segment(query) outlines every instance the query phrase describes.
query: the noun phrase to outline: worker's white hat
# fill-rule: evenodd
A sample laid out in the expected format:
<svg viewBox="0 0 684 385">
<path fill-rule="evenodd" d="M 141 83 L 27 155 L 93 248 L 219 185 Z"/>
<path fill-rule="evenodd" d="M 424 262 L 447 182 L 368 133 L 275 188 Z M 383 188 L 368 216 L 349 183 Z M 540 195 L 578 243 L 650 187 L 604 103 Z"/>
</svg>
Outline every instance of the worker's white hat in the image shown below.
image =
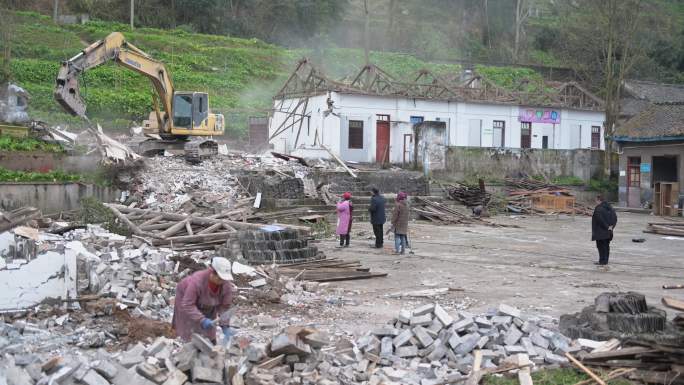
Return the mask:
<svg viewBox="0 0 684 385">
<path fill-rule="evenodd" d="M 233 281 L 233 278 L 231 270 L 231 263 L 228 259 L 221 257 L 214 257 L 211 263 L 211 267 L 223 281 Z"/>
</svg>

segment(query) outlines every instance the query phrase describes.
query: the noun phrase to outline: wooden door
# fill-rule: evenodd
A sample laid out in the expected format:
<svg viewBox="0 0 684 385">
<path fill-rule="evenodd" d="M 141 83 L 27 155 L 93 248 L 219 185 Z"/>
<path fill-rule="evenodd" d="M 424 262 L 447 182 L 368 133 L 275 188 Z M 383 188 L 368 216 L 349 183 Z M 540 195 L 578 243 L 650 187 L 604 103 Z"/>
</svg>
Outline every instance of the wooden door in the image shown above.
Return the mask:
<svg viewBox="0 0 684 385">
<path fill-rule="evenodd" d="M 390 148 L 390 123 L 388 115 L 378 115 L 378 119 L 376 123 L 376 162 L 381 163 L 385 163 L 389 162 Z"/>
<path fill-rule="evenodd" d="M 628 157 L 627 174 L 627 207 L 641 207 L 641 194 L 640 190 L 641 178 L 640 166 L 641 162 L 641 157 Z"/>
</svg>

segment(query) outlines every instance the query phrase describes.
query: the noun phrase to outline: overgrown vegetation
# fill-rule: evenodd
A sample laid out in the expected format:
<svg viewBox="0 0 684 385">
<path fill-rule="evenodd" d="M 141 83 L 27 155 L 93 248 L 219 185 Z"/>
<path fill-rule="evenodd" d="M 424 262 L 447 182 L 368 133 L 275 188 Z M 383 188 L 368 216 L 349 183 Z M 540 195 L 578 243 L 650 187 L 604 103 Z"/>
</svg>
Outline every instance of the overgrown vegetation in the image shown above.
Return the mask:
<svg viewBox="0 0 684 385">
<path fill-rule="evenodd" d="M 0 151 L 39 151 L 55 153 L 63 153 L 64 149 L 60 145 L 46 142 L 31 138 L 16 138 L 4 135 L 0 135 Z"/>
<path fill-rule="evenodd" d="M 178 90 L 193 90 L 209 92 L 211 109 L 226 116 L 227 135 L 240 136 L 246 133 L 247 116 L 264 116 L 272 106 L 272 97 L 281 86 L 300 58 L 309 57 L 334 79 L 353 76 L 364 64 L 363 50 L 343 48 L 286 49 L 258 40 L 192 33 L 180 28 L 173 30 L 138 28 L 132 31 L 128 25 L 115 22 L 93 21 L 85 24 L 58 26 L 49 17 L 30 12 L 15 12 L 11 68 L 14 80 L 32 94 L 29 109 L 30 117 L 51 123 L 82 127 L 83 122 L 65 113 L 53 99 L 52 92 L 60 61 L 74 56 L 86 45 L 104 37 L 113 31 L 121 31 L 130 42 L 165 63 Z M 112 62 L 87 72 L 83 77 L 81 91 L 86 103 L 89 117 L 107 129 L 125 129 L 147 118 L 152 108 L 152 91 L 149 80 Z M 456 76 L 462 67 L 457 64 L 430 63 L 409 54 L 371 51 L 369 59 L 398 80 L 407 81 L 419 69 L 426 68 L 445 77 Z M 522 83 L 535 85 L 540 76 L 528 69 L 478 67 L 500 85 L 510 89 Z"/>
<path fill-rule="evenodd" d="M 127 226 L 118 222 L 118 221 L 114 214 L 98 200 L 92 197 L 81 198 L 81 209 L 78 218 L 78 223 L 86 225 L 89 224 L 101 224 L 106 230 L 120 235 L 129 236 L 131 235 L 130 231 Z"/>
<path fill-rule="evenodd" d="M 587 375 L 572 368 L 564 368 L 562 369 L 556 369 L 542 370 L 532 373 L 532 378 L 535 385 L 573 385 L 586 380 L 590 379 Z M 483 381 L 484 385 L 519 385 L 518 377 L 498 377 L 490 375 L 485 377 Z M 609 385 L 628 385 L 633 384 L 629 381 L 624 379 L 618 379 L 605 382 Z"/>
<path fill-rule="evenodd" d="M 43 173 L 39 172 L 19 171 L 10 170 L 0 167 L 0 182 L 76 182 L 83 181 L 83 175 L 68 173 L 58 170 Z"/>
</svg>

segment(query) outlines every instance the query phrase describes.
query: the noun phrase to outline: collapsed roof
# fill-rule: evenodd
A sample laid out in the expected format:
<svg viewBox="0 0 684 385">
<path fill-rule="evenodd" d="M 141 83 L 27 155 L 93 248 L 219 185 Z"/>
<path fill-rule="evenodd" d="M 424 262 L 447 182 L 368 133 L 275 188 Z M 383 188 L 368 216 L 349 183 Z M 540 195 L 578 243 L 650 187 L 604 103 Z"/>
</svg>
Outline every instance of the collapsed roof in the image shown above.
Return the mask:
<svg viewBox="0 0 684 385">
<path fill-rule="evenodd" d="M 619 142 L 646 142 L 680 140 L 684 140 L 684 102 L 676 103 L 655 103 L 650 105 L 638 114 L 619 126 L 613 139 Z"/>
<path fill-rule="evenodd" d="M 372 64 L 366 65 L 349 81 L 331 79 L 306 58 L 301 60 L 284 85 L 275 96 L 276 100 L 304 98 L 331 92 L 380 96 L 387 96 L 450 101 L 462 101 L 547 107 L 563 107 L 576 109 L 600 111 L 604 111 L 604 101 L 575 82 L 552 83 L 547 81 L 541 86 L 542 92 L 528 92 L 521 90 L 524 82 L 519 85 L 518 90 L 509 90 L 495 84 L 480 74 L 473 73 L 465 79 L 448 80 L 426 69 L 418 71 L 409 82 L 398 81 L 380 68 Z"/>
</svg>

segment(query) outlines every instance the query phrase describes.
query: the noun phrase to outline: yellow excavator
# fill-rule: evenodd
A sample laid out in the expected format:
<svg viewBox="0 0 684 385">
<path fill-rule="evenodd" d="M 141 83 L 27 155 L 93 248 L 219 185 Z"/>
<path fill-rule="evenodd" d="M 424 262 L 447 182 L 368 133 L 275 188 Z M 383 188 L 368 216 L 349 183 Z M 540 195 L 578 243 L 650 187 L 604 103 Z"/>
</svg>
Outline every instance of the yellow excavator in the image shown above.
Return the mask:
<svg viewBox="0 0 684 385">
<path fill-rule="evenodd" d="M 103 39 L 92 44 L 77 55 L 62 63 L 56 81 L 54 96 L 57 101 L 66 111 L 75 116 L 79 116 L 87 120 L 85 101 L 80 97 L 79 84 L 79 77 L 83 72 L 103 64 L 111 60 L 124 67 L 139 73 L 149 78 L 154 88 L 153 99 L 154 110 L 149 115 L 149 119 L 144 121 L 143 126 L 146 139 L 132 145 L 133 149 L 141 155 L 149 155 L 162 152 L 168 149 L 184 149 L 186 158 L 190 161 L 199 161 L 218 152 L 218 143 L 209 137 L 224 134 L 224 118 L 222 114 L 215 114 L 210 112 L 207 93 L 199 92 L 175 91 L 170 76 L 163 63 L 155 60 L 147 54 L 127 41 L 121 33 L 113 32 Z"/>
</svg>

